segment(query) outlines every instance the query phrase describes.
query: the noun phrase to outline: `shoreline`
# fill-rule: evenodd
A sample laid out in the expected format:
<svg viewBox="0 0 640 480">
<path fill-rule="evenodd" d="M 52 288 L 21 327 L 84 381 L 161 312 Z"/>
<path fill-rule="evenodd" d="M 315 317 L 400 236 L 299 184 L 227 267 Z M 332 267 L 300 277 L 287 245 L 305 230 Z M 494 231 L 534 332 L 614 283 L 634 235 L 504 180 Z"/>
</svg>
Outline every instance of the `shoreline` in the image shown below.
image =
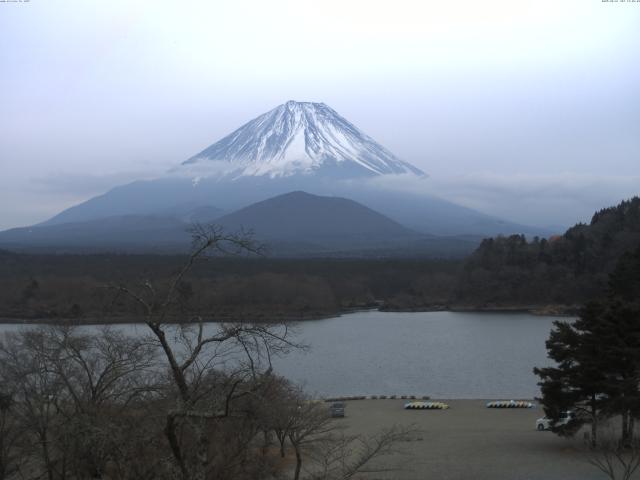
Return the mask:
<svg viewBox="0 0 640 480">
<path fill-rule="evenodd" d="M 464 398 L 445 396 L 413 395 L 348 395 L 344 396 L 340 395 L 338 396 L 332 396 L 320 397 L 317 399 L 328 403 L 335 402 L 356 402 L 369 401 L 383 403 L 383 401 L 408 402 L 419 402 L 423 401 L 436 402 L 483 402 L 508 401 L 512 400 L 516 402 L 520 401 L 534 403 L 533 409 L 541 408 L 537 398 L 531 398 L 516 396 L 484 397 L 480 398 L 474 397 L 464 397 Z"/>
<path fill-rule="evenodd" d="M 434 305 L 430 307 L 401 308 L 369 307 L 356 307 L 333 312 L 319 312 L 300 315 L 286 314 L 263 315 L 221 314 L 210 320 L 206 320 L 205 323 L 218 322 L 227 323 L 241 322 L 264 323 L 303 322 L 333 318 L 360 312 L 407 313 L 449 312 L 460 313 L 517 313 L 530 314 L 534 316 L 573 317 L 579 313 L 579 307 L 575 305 L 540 305 L 518 306 L 483 306 L 443 305 Z M 144 318 L 136 316 L 126 317 L 97 317 L 75 318 L 49 318 L 15 317 L 4 316 L 0 318 L 0 324 L 49 325 L 107 325 L 130 324 L 145 324 Z M 195 322 L 187 322 L 174 319 L 166 324 L 197 323 Z"/>
</svg>

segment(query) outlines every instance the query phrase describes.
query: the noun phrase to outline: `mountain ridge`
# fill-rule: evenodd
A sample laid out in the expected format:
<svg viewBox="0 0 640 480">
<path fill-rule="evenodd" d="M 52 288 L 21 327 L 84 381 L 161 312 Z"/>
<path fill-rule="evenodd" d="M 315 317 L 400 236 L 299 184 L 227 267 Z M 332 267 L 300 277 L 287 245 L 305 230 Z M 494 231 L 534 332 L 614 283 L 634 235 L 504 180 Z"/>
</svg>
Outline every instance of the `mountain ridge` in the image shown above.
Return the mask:
<svg viewBox="0 0 640 480">
<path fill-rule="evenodd" d="M 255 240 L 265 246 L 269 254 L 278 257 L 356 257 L 366 258 L 417 257 L 459 257 L 469 253 L 479 244 L 481 238 L 441 237 L 415 232 L 372 209 L 347 198 L 314 195 L 305 192 L 295 191 L 267 199 L 214 219 L 212 223 L 230 231 L 253 230 Z M 187 251 L 191 242 L 189 226 L 180 210 L 173 217 L 153 215 L 124 215 L 86 221 L 27 227 L 0 232 L 0 248 L 8 248 L 14 251 L 34 251 L 64 253 L 118 252 L 123 253 L 174 253 Z M 212 207 L 205 207 L 205 211 L 220 212 Z"/>
<path fill-rule="evenodd" d="M 374 210 L 352 200 L 340 197 L 320 196 L 301 191 L 293 191 L 258 202 L 221 217 L 215 221 L 228 229 L 235 230 L 244 227 L 250 227 L 259 236 L 290 240 L 321 241 L 334 240 L 367 242 L 367 240 L 385 240 L 417 238 L 422 236 Z"/>
</svg>

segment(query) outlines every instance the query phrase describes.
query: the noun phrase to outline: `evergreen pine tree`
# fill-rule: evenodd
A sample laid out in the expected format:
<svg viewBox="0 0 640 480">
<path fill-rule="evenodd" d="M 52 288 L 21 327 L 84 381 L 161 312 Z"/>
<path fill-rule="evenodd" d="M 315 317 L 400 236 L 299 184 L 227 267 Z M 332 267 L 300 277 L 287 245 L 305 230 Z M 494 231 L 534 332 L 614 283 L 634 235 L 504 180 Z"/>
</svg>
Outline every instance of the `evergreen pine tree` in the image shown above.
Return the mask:
<svg viewBox="0 0 640 480">
<path fill-rule="evenodd" d="M 541 402 L 546 414 L 552 421 L 552 430 L 561 435 L 572 435 L 586 423 L 591 423 L 591 441 L 594 446 L 597 441 L 597 426 L 600 419 L 619 415 L 622 421 L 621 438 L 623 443 L 631 442 L 635 417 L 640 419 L 640 248 L 633 253 L 624 255 L 611 275 L 608 295 L 604 299 L 590 302 L 581 310 L 580 317 L 573 323 L 557 322 L 546 344 L 549 357 L 557 363 L 555 367 L 535 368 L 533 372 L 541 378 L 540 384 L 542 395 Z M 561 412 L 571 410 L 575 412 L 574 419 L 566 425 L 559 426 Z"/>
</svg>

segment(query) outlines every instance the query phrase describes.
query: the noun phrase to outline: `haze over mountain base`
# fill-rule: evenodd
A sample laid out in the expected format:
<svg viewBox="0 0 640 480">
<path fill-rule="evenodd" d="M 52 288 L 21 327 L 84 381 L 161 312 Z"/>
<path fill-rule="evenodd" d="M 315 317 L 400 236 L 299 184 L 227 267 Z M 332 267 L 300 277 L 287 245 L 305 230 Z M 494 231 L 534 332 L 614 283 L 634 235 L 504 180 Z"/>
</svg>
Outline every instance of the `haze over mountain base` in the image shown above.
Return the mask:
<svg viewBox="0 0 640 480">
<path fill-rule="evenodd" d="M 255 229 L 259 240 L 268 241 L 273 251 L 283 255 L 359 255 L 407 256 L 416 255 L 460 255 L 469 253 L 481 237 L 505 234 L 547 235 L 553 232 L 505 221 L 424 193 L 416 193 L 416 187 L 427 177 L 421 170 L 395 156 L 325 104 L 289 101 L 251 121 L 155 180 L 138 181 L 118 187 L 62 212 L 39 226 L 0 232 L 0 244 L 14 248 L 67 248 L 164 251 L 184 248 L 188 243 L 188 223 L 218 223 L 229 228 Z M 403 188 L 403 183 L 396 181 L 393 189 L 384 185 L 389 178 L 411 182 L 411 188 Z M 373 218 L 382 228 L 368 230 Z M 304 225 L 315 225 L 318 229 L 308 230 Z M 352 228 L 349 234 L 342 229 L 347 225 Z M 340 201 L 343 208 L 334 208 Z"/>
</svg>

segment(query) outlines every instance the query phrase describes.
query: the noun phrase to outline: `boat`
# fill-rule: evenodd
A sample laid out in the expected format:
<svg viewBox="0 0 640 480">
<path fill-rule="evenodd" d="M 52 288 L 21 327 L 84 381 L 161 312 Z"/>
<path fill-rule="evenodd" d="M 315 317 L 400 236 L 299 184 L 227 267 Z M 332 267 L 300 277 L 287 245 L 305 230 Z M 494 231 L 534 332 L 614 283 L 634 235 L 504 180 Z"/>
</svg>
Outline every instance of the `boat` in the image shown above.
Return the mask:
<svg viewBox="0 0 640 480">
<path fill-rule="evenodd" d="M 404 409 L 438 409 L 442 410 L 450 408 L 448 404 L 441 402 L 433 402 L 415 401 L 413 402 L 409 402 L 404 405 Z"/>
<path fill-rule="evenodd" d="M 536 406 L 531 402 L 526 401 L 504 400 L 499 400 L 497 401 L 491 401 L 486 404 L 486 408 L 533 408 Z"/>
</svg>

